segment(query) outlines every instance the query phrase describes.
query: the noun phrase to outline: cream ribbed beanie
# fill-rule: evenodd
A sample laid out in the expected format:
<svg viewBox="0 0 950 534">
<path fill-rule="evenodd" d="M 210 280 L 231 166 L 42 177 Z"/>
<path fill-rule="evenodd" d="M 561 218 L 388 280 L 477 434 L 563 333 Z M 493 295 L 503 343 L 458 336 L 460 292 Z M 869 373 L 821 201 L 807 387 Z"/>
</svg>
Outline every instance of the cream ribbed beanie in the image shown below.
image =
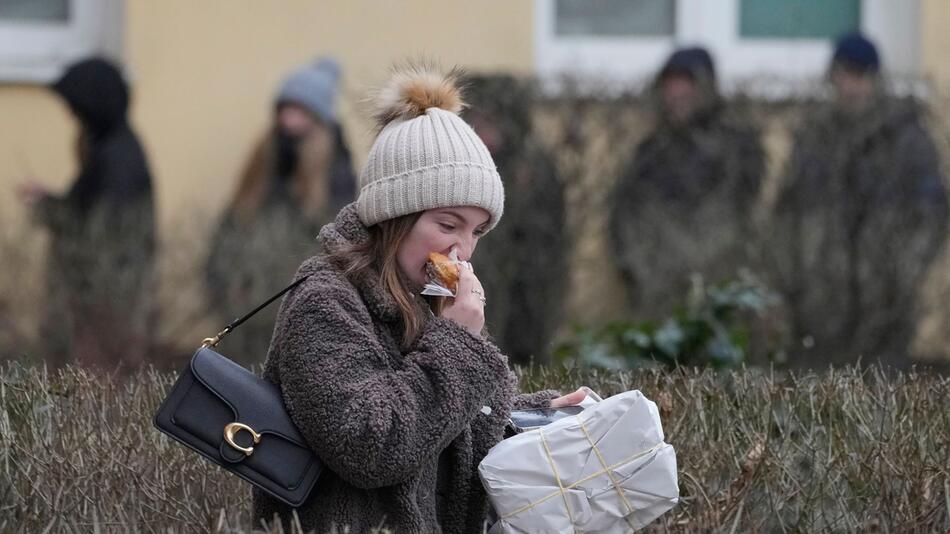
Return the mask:
<svg viewBox="0 0 950 534">
<path fill-rule="evenodd" d="M 503 185 L 487 148 L 471 127 L 456 114 L 464 107 L 457 82 L 461 73 L 456 70 L 444 75 L 427 66 L 411 66 L 395 73 L 389 84 L 378 94 L 376 116 L 381 129 L 369 153 L 359 178 L 360 192 L 357 201 L 358 216 L 366 226 L 405 215 L 434 208 L 461 206 L 481 207 L 490 213 L 489 229 L 497 224 L 503 214 L 504 196 Z"/>
</svg>

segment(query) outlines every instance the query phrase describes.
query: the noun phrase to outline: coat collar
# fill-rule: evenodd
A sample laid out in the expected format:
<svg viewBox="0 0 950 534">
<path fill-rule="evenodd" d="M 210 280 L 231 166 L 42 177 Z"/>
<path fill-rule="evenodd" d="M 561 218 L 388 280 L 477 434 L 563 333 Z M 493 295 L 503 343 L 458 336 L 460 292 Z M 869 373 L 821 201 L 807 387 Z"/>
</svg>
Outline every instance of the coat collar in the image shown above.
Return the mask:
<svg viewBox="0 0 950 534">
<path fill-rule="evenodd" d="M 351 203 L 340 210 L 334 222 L 325 225 L 320 231 L 318 238 L 324 249 L 329 252 L 338 247 L 359 245 L 367 243 L 370 238 L 369 230 L 358 218 L 355 203 Z M 377 268 L 372 268 L 368 273 L 351 281 L 358 290 L 370 312 L 384 322 L 396 322 L 401 320 L 400 310 L 395 300 L 389 291 L 382 285 Z"/>
</svg>

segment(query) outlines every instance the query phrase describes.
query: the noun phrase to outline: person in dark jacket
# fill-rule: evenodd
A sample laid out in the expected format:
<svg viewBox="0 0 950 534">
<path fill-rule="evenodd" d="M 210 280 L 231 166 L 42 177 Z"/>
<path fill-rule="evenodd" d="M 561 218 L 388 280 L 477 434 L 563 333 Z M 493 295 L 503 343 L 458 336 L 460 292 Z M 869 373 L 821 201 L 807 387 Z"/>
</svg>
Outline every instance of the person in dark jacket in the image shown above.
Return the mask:
<svg viewBox="0 0 950 534">
<path fill-rule="evenodd" d="M 331 221 L 335 213 L 354 199 L 356 182 L 350 155 L 336 112 L 340 68 L 334 60 L 323 58 L 296 70 L 282 83 L 275 100 L 274 123 L 252 152 L 233 199 L 224 212 L 213 235 L 206 267 L 206 279 L 212 308 L 224 323 L 249 311 L 278 291 L 283 280 L 291 276 L 302 261 L 315 253 L 314 237 L 321 226 Z M 221 343 L 231 357 L 246 365 L 263 362 L 272 334 L 276 310 L 264 309 Z"/>
<path fill-rule="evenodd" d="M 492 305 L 485 310 L 488 330 L 513 363 L 526 364 L 532 361 L 543 364 L 550 361 L 550 341 L 561 316 L 569 253 L 566 249 L 564 188 L 555 168 L 553 158 L 534 135 L 531 117 L 532 96 L 529 87 L 510 75 L 472 76 L 466 84 L 470 106 L 465 116 L 489 150 L 505 185 L 506 223 L 480 242 L 479 267 L 480 277 L 487 291 L 493 295 Z"/>
<path fill-rule="evenodd" d="M 344 208 L 319 234 L 325 251 L 304 263 L 297 274 L 309 278 L 289 293 L 282 303 L 263 378 L 279 386 L 293 422 L 326 467 L 306 503 L 294 510 L 255 489 L 254 522 L 274 520 L 275 514 L 288 529 L 296 512 L 304 531 L 364 533 L 383 526 L 397 532 L 481 533 L 487 524 L 488 504 L 476 468 L 490 448 L 501 439 L 511 408 L 573 404 L 584 399 L 583 389 L 561 398 L 555 390 L 517 396 L 517 381 L 500 350 L 482 334 L 485 305 L 491 303 L 469 263 L 461 264 L 455 298 L 422 296 L 428 253 L 457 251 L 459 260 L 469 262 L 480 237 L 496 225 L 503 213 L 504 188 L 485 145 L 457 114 L 463 105 L 454 75 L 443 75 L 427 67 L 411 67 L 397 72 L 378 98 L 379 132 L 361 174 L 358 201 Z"/>
<path fill-rule="evenodd" d="M 752 265 L 755 250 L 751 247 L 750 211 L 757 199 L 765 168 L 764 154 L 757 130 L 744 118 L 727 107 L 717 91 L 713 59 L 704 48 L 684 48 L 672 54 L 657 77 L 654 88 L 659 103 L 658 126 L 639 144 L 629 167 L 621 175 L 610 200 L 609 233 L 612 250 L 618 264 L 634 315 L 640 319 L 661 319 L 685 302 L 693 275 L 701 275 L 709 284 L 736 277 L 738 269 Z"/>
<path fill-rule="evenodd" d="M 794 350 L 800 364 L 850 363 L 860 357 L 897 364 L 905 363 L 917 316 L 917 288 L 946 236 L 947 200 L 934 143 L 922 124 L 923 114 L 917 102 L 888 96 L 882 88 L 878 51 L 866 37 L 856 34 L 843 37 L 836 47 L 829 74 L 836 101 L 817 110 L 800 129 L 776 206 L 774 239 L 769 249 L 773 251 L 775 277 L 787 301 L 796 343 Z"/>
<path fill-rule="evenodd" d="M 118 69 L 106 59 L 94 58 L 81 61 L 69 67 L 52 88 L 67 104 L 80 125 L 76 149 L 80 172 L 65 196 L 55 195 L 34 180 L 21 185 L 21 196 L 33 209 L 35 219 L 49 229 L 52 236 L 47 273 L 48 296 L 41 334 L 47 356 L 55 365 L 77 360 L 81 364 L 111 369 L 119 366 L 129 371 L 142 363 L 149 346 L 149 331 L 154 327 L 150 310 L 155 245 L 155 231 L 152 183 L 146 156 L 127 119 L 129 90 Z"/>
</svg>

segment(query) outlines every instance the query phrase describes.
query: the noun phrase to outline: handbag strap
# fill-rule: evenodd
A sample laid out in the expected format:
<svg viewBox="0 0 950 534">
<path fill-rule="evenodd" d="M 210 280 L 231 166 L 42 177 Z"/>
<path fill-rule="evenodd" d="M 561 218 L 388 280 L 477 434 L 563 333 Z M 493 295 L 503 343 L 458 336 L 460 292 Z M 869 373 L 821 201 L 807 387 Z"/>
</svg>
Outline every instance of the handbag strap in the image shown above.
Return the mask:
<svg viewBox="0 0 950 534">
<path fill-rule="evenodd" d="M 202 342 L 201 347 L 206 348 L 214 347 L 228 334 L 243 323 L 261 310 L 286 293 L 299 285 L 310 277 L 310 274 L 295 281 L 245 315 L 233 321 L 229 324 L 220 332 L 214 336 L 209 338 L 205 338 Z"/>
</svg>

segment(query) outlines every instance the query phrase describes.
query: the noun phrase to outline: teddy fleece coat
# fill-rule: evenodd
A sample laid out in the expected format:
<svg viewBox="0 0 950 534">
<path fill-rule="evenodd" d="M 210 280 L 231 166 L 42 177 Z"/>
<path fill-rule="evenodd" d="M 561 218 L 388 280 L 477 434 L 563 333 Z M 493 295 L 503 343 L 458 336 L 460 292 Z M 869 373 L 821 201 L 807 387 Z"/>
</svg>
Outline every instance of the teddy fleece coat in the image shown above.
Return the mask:
<svg viewBox="0 0 950 534">
<path fill-rule="evenodd" d="M 504 426 L 512 408 L 541 407 L 559 393 L 551 390 L 518 396 L 516 376 L 508 369 L 507 359 L 490 340 L 472 334 L 449 319 L 430 317 L 417 341 L 407 350 L 400 349 L 401 321 L 397 305 L 375 275 L 352 282 L 338 269 L 318 256 L 304 262 L 297 275 L 311 277 L 288 295 L 281 306 L 263 377 L 279 386 L 292 420 L 326 467 L 307 501 L 296 512 L 305 531 L 327 532 L 334 528 L 358 534 L 382 526 L 398 532 L 483 532 L 489 507 L 476 468 L 489 449 L 502 438 Z M 335 222 L 322 228 L 320 238 L 326 248 L 370 238 L 352 204 L 341 210 Z M 255 489 L 254 502 L 255 522 L 272 521 L 276 514 L 288 529 L 294 510 Z"/>
</svg>

